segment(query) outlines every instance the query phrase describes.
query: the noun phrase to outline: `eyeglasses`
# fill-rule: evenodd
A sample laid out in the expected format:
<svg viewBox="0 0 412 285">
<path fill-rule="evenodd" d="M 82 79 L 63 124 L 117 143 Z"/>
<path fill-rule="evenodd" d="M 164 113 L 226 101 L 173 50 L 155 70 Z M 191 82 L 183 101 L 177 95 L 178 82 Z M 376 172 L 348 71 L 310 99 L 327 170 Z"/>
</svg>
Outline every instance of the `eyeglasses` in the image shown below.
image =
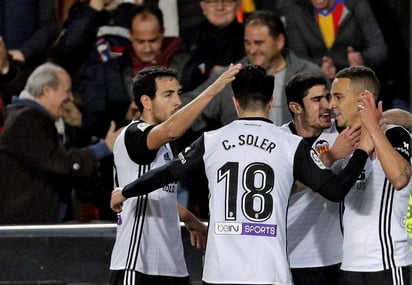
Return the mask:
<svg viewBox="0 0 412 285">
<path fill-rule="evenodd" d="M 230 5 L 235 3 L 239 0 L 201 0 L 204 2 L 209 4 L 213 4 L 215 5 L 219 3 L 222 3 L 224 5 Z"/>
</svg>

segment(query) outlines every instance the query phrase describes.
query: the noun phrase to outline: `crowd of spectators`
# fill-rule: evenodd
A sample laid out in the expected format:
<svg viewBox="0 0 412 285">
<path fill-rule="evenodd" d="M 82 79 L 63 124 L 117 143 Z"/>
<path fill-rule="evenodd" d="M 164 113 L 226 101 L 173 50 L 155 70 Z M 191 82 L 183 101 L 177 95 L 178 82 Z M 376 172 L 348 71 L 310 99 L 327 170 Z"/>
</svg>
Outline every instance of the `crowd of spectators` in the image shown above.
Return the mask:
<svg viewBox="0 0 412 285">
<path fill-rule="evenodd" d="M 85 147 L 104 139 L 112 121 L 120 128 L 139 116 L 139 111 L 133 101 L 131 90 L 133 77 L 144 67 L 158 65 L 176 68 L 183 92 L 182 100 L 185 105 L 201 93 L 232 63 L 239 62 L 259 65 L 276 78 L 275 101 L 269 117 L 278 126 L 291 119 L 286 103 L 283 84 L 293 75 L 300 72 L 322 71 L 332 79 L 341 68 L 356 65 L 365 65 L 376 69 L 382 83 L 382 98 L 385 108 L 398 107 L 410 111 L 409 61 L 404 60 L 409 56 L 409 19 L 402 11 L 410 9 L 408 1 L 329 0 L 319 1 L 304 0 L 252 1 L 232 0 L 162 1 L 80 0 L 69 1 L 71 6 L 61 7 L 61 1 L 37 0 L 0 1 L 0 134 L 8 114 L 7 107 L 24 89 L 28 78 L 35 68 L 46 62 L 52 62 L 64 68 L 72 80 L 73 101 L 68 105 L 78 118 L 72 121 L 67 117 L 58 121 L 66 127 L 57 130 L 66 138 L 66 147 Z M 77 218 L 83 221 L 90 219 L 115 220 L 115 215 L 109 208 L 110 193 L 113 188 L 112 155 L 99 161 L 96 171 L 83 187 L 76 185 L 65 187 L 75 192 L 81 204 L 92 204 L 97 214 L 87 218 L 85 207 Z M 184 145 L 205 131 L 217 128 L 236 119 L 237 115 L 231 101 L 231 92 L 229 86 L 223 90 L 228 94 L 220 97 L 208 106 L 193 126 L 190 134 L 182 139 Z M 387 23 L 389 18 L 393 20 L 389 29 Z M 67 213 L 67 220 L 74 215 Z"/>
</svg>

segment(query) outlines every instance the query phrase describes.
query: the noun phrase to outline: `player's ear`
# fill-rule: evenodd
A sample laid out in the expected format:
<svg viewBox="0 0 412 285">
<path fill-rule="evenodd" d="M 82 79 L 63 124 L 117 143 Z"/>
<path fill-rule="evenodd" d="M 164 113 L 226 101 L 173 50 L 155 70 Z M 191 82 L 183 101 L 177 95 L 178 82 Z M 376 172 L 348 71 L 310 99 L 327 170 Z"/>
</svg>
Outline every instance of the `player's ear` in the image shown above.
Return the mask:
<svg viewBox="0 0 412 285">
<path fill-rule="evenodd" d="M 269 106 L 269 110 L 271 110 L 274 102 L 274 96 L 272 96 L 270 100 L 269 104 L 268 108 Z"/>
<path fill-rule="evenodd" d="M 289 109 L 294 113 L 298 114 L 302 112 L 302 108 L 300 104 L 295 102 L 290 102 L 289 105 Z"/>
<path fill-rule="evenodd" d="M 142 95 L 140 99 L 144 109 L 148 110 L 150 111 L 152 107 L 152 101 L 150 97 L 146 95 Z"/>
<path fill-rule="evenodd" d="M 239 104 L 236 98 L 233 96 L 232 98 L 234 106 L 235 106 L 236 111 L 239 117 L 239 111 L 240 109 Z"/>
</svg>

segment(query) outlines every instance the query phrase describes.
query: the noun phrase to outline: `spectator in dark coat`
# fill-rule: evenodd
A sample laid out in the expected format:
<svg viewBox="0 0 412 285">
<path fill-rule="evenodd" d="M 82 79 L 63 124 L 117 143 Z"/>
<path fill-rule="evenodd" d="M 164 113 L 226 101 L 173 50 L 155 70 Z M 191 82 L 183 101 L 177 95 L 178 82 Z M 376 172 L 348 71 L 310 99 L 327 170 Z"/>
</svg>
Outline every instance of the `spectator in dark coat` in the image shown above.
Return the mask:
<svg viewBox="0 0 412 285">
<path fill-rule="evenodd" d="M 288 8 L 286 14 L 286 32 L 288 39 L 289 48 L 294 51 L 297 55 L 312 61 L 320 66 L 329 79 L 333 79 L 337 71 L 345 67 L 357 65 L 365 65 L 375 69 L 384 63 L 387 53 L 387 47 L 382 33 L 379 27 L 367 0 L 324 0 L 320 1 L 308 0 L 296 0 L 296 3 Z"/>
<path fill-rule="evenodd" d="M 114 123 L 110 128 L 104 141 L 82 149 L 73 149 L 65 150 L 57 132 L 55 121 L 63 116 L 65 105 L 72 100 L 70 77 L 63 68 L 47 63 L 35 69 L 28 79 L 25 89 L 18 98 L 14 99 L 11 105 L 2 136 L 0 138 L 0 182 L 2 186 L 0 192 L 0 224 L 24 224 L 53 223 L 57 221 L 58 197 L 55 186 L 62 177 L 71 177 L 88 176 L 94 173 L 98 160 L 111 155 L 112 148 L 119 131 L 114 131 Z"/>
<path fill-rule="evenodd" d="M 83 123 L 86 131 L 92 136 L 103 137 L 112 119 L 119 127 L 127 124 L 126 114 L 132 101 L 131 87 L 133 77 L 144 67 L 155 65 L 161 65 L 175 68 L 180 75 L 189 55 L 180 51 L 180 37 L 164 37 L 163 15 L 160 9 L 155 5 L 151 4 L 136 5 L 131 13 L 130 34 L 131 42 L 120 57 L 110 57 L 104 62 L 92 62 L 83 66 L 80 71 L 77 81 L 74 85 L 74 91 L 78 93 L 85 102 Z"/>
<path fill-rule="evenodd" d="M 9 50 L 9 52 L 15 60 L 25 61 L 35 66 L 42 63 L 46 60 L 48 51 L 52 43 L 56 40 L 59 30 L 55 15 L 54 5 L 54 1 L 46 0 L 15 0 L 11 1 L 5 0 L 0 0 L 0 34 Z"/>
<path fill-rule="evenodd" d="M 185 47 L 192 55 L 191 59 L 186 65 L 183 71 L 182 78 L 183 91 L 191 91 L 207 79 L 211 75 L 219 73 L 226 66 L 239 60 L 245 55 L 243 47 L 243 37 L 244 29 L 243 24 L 237 21 L 236 14 L 240 5 L 240 0 L 236 0 L 226 3 L 221 2 L 211 3 L 207 1 L 200 0 L 199 3 L 205 19 L 196 27 L 187 31 L 182 36 Z"/>
</svg>

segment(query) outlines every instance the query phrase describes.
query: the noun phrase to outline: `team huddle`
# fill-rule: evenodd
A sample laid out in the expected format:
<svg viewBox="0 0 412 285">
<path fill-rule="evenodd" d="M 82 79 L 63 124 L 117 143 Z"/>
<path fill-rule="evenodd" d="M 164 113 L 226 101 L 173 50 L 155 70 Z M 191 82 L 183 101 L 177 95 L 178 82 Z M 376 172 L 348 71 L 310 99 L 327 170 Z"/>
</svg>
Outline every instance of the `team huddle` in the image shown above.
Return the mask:
<svg viewBox="0 0 412 285">
<path fill-rule="evenodd" d="M 406 214 L 409 197 L 410 173 L 409 134 L 404 127 L 392 125 L 380 125 L 383 114 L 381 106 L 376 106 L 374 95 L 379 92 L 379 84 L 373 71 L 365 67 L 350 67 L 338 73 L 329 92 L 326 78 L 317 74 L 299 74 L 291 78 L 286 86 L 286 96 L 294 120 L 280 127 L 275 126 L 267 117 L 273 100 L 274 77 L 256 65 L 231 65 L 198 99 L 165 119 L 143 129 L 136 128 L 140 120 L 130 124 L 119 137 L 114 153 L 119 185 L 112 193 L 111 208 L 122 215 L 123 225 L 118 227 L 118 234 L 113 252 L 111 269 L 118 282 L 167 278 L 173 284 L 190 284 L 178 236 L 178 219 L 182 214 L 174 193 L 161 191 L 162 186 L 177 182 L 192 191 L 199 191 L 195 186 L 199 181 L 207 185 L 209 196 L 209 220 L 202 280 L 204 284 L 302 284 L 300 279 L 306 279 L 307 284 L 369 284 L 353 282 L 362 279 L 373 284 L 405 284 L 409 277 L 409 266 L 412 262 L 405 227 L 400 222 Z M 175 133 L 183 132 L 207 104 L 206 96 L 214 97 L 229 82 L 233 91 L 233 102 L 240 118 L 218 129 L 204 133 L 175 157 L 170 153 L 169 138 L 161 138 L 160 131 L 172 122 L 184 122 Z M 193 223 L 188 228 L 192 236 L 192 244 L 205 243 L 202 227 Z M 141 76 L 153 76 L 152 82 L 161 90 L 159 78 L 169 77 L 162 68 L 153 68 Z M 141 120 L 148 122 L 147 111 L 144 105 Z M 152 94 L 152 107 L 158 98 Z M 199 111 L 194 113 L 192 108 L 196 103 Z M 130 263 L 128 259 L 135 259 L 139 262 Z M 159 254 L 165 257 L 154 260 Z M 167 229 L 167 236 L 161 231 Z M 156 140 L 164 143 L 153 144 Z M 186 119 L 179 121 L 180 115 Z"/>
</svg>

